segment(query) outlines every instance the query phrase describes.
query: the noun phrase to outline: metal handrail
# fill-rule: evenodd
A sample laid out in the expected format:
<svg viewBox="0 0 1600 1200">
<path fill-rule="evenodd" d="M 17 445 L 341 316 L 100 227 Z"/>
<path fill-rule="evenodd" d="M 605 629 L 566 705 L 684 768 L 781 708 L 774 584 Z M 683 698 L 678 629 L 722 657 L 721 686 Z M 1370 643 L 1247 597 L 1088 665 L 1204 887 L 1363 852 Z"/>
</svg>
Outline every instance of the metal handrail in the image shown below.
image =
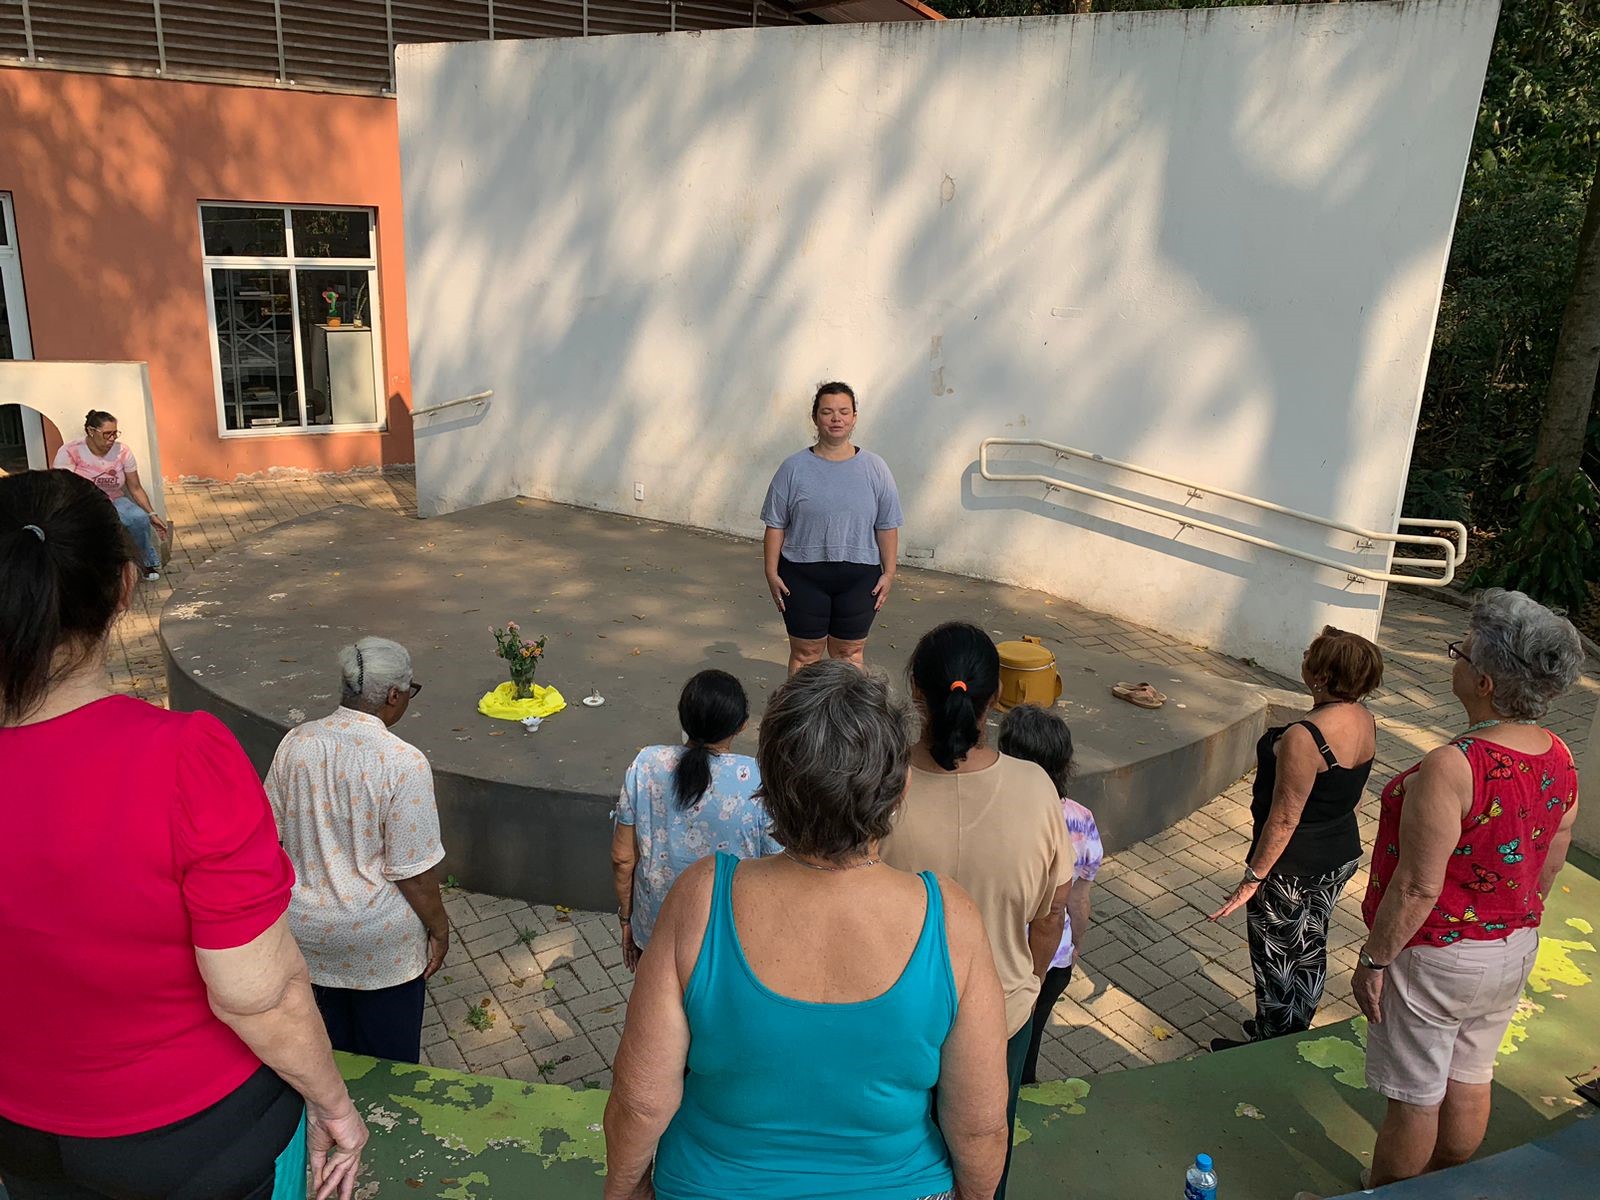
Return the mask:
<svg viewBox="0 0 1600 1200">
<path fill-rule="evenodd" d="M 1369 530 L 1221 488 L 1205 486 L 1191 480 L 1042 439 L 985 438 L 979 445 L 979 475 L 994 482 L 1038 482 L 1050 490 L 1070 491 L 1177 522 L 1181 528 L 1200 529 L 1344 572 L 1348 578 L 1440 588 L 1451 582 L 1467 551 L 1467 529 L 1461 522 L 1400 517 L 1398 525 L 1451 530 L 1457 538 Z M 1371 550 L 1378 543 L 1439 548 L 1444 559 L 1401 557 L 1391 558 L 1392 566 L 1439 567 L 1444 572 L 1440 577 L 1403 575 L 1355 566 L 1203 520 L 1177 515 L 1169 510 L 1038 473 L 997 473 L 989 470 L 989 448 L 996 446 L 1035 447 L 1049 450 L 1057 459 L 1078 458 L 1185 487 L 1192 501 L 1212 495 L 1356 536 L 1358 551 Z"/>
<path fill-rule="evenodd" d="M 470 404 L 486 402 L 494 396 L 493 388 L 436 405 L 412 410 L 412 416 L 413 420 L 418 417 L 435 413 L 459 406 Z"/>
</svg>

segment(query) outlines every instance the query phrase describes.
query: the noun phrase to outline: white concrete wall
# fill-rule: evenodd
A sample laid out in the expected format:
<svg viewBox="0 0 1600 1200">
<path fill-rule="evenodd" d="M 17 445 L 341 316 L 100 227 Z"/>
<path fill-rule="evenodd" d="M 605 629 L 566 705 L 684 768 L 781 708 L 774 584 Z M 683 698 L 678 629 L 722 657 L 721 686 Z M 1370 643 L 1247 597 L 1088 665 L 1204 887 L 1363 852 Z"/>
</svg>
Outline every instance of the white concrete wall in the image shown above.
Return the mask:
<svg viewBox="0 0 1600 1200">
<path fill-rule="evenodd" d="M 84 416 L 91 408 L 109 412 L 117 417 L 120 440 L 136 455 L 141 483 L 159 514 L 167 516 L 147 363 L 136 362 L 36 361 L 0 361 L 0 403 L 17 403 L 33 409 L 52 420 L 65 442 L 83 437 Z"/>
<path fill-rule="evenodd" d="M 400 47 L 399 77 L 413 373 L 417 394 L 441 399 L 494 388 L 490 406 L 419 418 L 415 453 L 425 515 L 520 493 L 750 535 L 773 467 L 807 439 L 810 390 L 822 378 L 845 378 L 862 396 L 858 442 L 883 454 L 897 475 L 908 518 L 901 545 L 925 565 L 1033 586 L 1289 671 L 1324 621 L 1374 633 L 1382 590 L 1315 567 L 1103 503 L 975 479 L 977 445 L 986 435 L 1048 438 L 1381 530 L 1395 527 L 1455 208 L 1498 7 L 1480 0 L 1404 2 Z M 1263 535 L 1381 567 L 1385 554 L 1354 555 L 1353 540 L 1208 501 L 1205 510 Z M 1185 492 L 1084 465 L 1068 474 L 1177 508 Z"/>
</svg>

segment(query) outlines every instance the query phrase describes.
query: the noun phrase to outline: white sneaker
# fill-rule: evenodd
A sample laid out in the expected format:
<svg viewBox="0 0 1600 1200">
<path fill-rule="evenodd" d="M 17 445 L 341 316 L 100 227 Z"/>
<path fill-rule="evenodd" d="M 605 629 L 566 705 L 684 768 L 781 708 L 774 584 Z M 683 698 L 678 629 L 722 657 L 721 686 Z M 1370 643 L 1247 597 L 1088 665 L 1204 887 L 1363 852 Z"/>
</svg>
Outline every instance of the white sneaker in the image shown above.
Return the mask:
<svg viewBox="0 0 1600 1200">
<path fill-rule="evenodd" d="M 154 568 L 148 568 L 144 575 L 144 581 L 151 582 L 159 581 L 161 577 L 159 570 Z"/>
</svg>

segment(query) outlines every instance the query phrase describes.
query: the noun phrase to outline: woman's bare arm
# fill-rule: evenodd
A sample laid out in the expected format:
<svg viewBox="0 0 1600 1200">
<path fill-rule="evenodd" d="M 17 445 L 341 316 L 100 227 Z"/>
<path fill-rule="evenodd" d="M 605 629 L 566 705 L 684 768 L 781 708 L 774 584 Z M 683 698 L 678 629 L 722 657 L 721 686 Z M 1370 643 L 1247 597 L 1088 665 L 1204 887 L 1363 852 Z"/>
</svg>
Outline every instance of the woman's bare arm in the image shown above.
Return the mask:
<svg viewBox="0 0 1600 1200">
<path fill-rule="evenodd" d="M 958 993 L 958 1012 L 943 1048 L 936 1100 L 939 1124 L 951 1156 L 957 1200 L 991 1200 L 1003 1170 L 1010 1131 L 1006 1117 L 1008 1087 L 1004 1001 L 990 946 L 978 910 L 966 892 L 951 880 L 941 879 L 948 940 Z"/>
<path fill-rule="evenodd" d="M 1248 864 L 1257 876 L 1265 878 L 1287 847 L 1299 824 L 1322 761 L 1311 734 L 1302 726 L 1296 725 L 1286 730 L 1277 743 L 1276 778 L 1270 812 L 1263 827 L 1260 839 Z M 1259 888 L 1259 884 L 1246 879 L 1238 885 L 1225 903 L 1208 918 L 1214 921 L 1222 920 L 1247 903 Z"/>
<path fill-rule="evenodd" d="M 604 1115 L 607 1162 L 604 1200 L 631 1200 L 652 1194 L 648 1173 L 659 1141 L 680 1105 L 690 1040 L 678 950 L 689 924 L 699 921 L 701 928 L 709 909 L 712 859 L 705 859 L 684 873 L 666 897 L 648 945 L 640 959 L 621 1041 L 614 1061 L 612 1090 Z M 691 940 L 698 945 L 702 929 L 697 927 Z"/>
<path fill-rule="evenodd" d="M 153 505 L 140 480 L 138 472 L 129 472 L 125 476 L 124 482 L 126 491 L 136 504 L 149 514 L 152 525 L 160 532 L 165 532 L 167 528 L 165 521 L 156 512 Z"/>
<path fill-rule="evenodd" d="M 196 958 L 214 1014 L 238 1035 L 259 1059 L 289 1083 L 306 1101 L 311 1165 L 317 1200 L 323 1200 L 336 1190 L 343 1200 L 350 1200 L 367 1133 L 332 1057 L 330 1042 L 314 1000 L 306 964 L 289 931 L 287 917 L 283 917 L 244 946 L 220 950 L 196 949 Z"/>
</svg>

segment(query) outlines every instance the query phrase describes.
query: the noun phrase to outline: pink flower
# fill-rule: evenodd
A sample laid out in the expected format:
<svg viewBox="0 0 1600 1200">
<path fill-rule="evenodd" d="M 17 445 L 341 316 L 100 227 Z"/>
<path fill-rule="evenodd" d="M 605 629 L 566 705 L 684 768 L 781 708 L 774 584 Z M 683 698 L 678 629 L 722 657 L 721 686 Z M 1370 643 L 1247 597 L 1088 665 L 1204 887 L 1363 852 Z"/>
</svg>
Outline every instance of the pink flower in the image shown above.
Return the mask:
<svg viewBox="0 0 1600 1200">
<path fill-rule="evenodd" d="M 516 632 L 519 628 L 518 622 L 513 621 L 508 621 L 507 628 L 509 632 Z"/>
</svg>

